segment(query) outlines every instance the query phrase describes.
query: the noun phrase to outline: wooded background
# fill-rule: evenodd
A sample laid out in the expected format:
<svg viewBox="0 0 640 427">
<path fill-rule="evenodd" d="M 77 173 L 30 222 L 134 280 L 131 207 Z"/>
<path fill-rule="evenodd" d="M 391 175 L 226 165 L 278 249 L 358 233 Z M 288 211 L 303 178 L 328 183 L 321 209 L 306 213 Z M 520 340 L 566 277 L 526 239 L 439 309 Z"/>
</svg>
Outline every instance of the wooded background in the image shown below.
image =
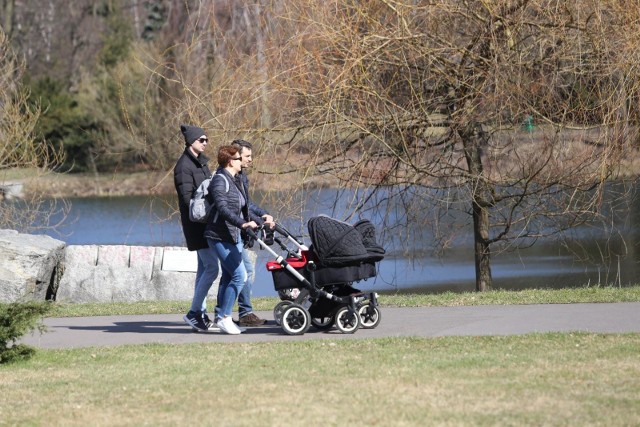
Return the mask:
<svg viewBox="0 0 640 427">
<path fill-rule="evenodd" d="M 603 195 L 607 181 L 636 175 L 638 168 L 640 101 L 640 5 L 637 1 L 481 0 L 367 0 L 335 1 L 295 0 L 31 1 L 1 0 L 4 32 L 26 65 L 20 84 L 29 90 L 26 104 L 39 118 L 32 133 L 58 161 L 57 169 L 64 172 L 169 171 L 183 147 L 178 130 L 182 122 L 203 125 L 214 144 L 243 138 L 256 143 L 257 173 L 287 181 L 289 187 L 304 188 L 321 177 L 339 187 L 361 189 L 353 205 L 353 215 L 379 215 L 388 229 L 410 241 L 415 227 L 431 227 L 436 245 L 445 249 L 455 236 L 457 227 L 440 227 L 444 219 L 460 212 L 468 220 L 455 222 L 460 227 L 473 227 L 478 291 L 491 288 L 491 252 L 529 245 L 541 238 L 560 234 L 588 221 L 606 217 Z M 403 217 L 392 216 L 388 206 L 403 205 Z M 613 198 L 627 201 L 627 193 Z"/>
</svg>

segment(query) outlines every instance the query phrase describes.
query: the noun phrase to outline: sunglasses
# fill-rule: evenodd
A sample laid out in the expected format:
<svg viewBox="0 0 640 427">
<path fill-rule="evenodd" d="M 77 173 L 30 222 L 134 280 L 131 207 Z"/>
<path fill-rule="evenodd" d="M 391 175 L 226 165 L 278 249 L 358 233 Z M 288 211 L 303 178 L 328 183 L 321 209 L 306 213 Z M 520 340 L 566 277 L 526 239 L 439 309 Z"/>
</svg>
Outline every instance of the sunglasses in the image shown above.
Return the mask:
<svg viewBox="0 0 640 427">
<path fill-rule="evenodd" d="M 242 160 L 242 158 L 240 157 L 236 157 L 238 158 L 231 158 L 231 160 Z"/>
<path fill-rule="evenodd" d="M 199 138 L 196 140 L 202 143 L 206 143 L 208 142 L 208 138 L 204 137 L 200 138 Z"/>
</svg>

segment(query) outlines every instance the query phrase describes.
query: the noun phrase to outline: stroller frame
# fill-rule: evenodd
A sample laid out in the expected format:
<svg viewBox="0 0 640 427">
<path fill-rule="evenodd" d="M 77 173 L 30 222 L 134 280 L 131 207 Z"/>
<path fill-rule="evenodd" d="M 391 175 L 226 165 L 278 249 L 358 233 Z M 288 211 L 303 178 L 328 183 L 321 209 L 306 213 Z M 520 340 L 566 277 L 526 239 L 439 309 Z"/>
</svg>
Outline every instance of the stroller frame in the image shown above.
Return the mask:
<svg viewBox="0 0 640 427">
<path fill-rule="evenodd" d="M 287 258 L 277 253 L 252 230 L 247 230 L 248 235 L 257 242 L 273 256 L 276 260 L 267 262 L 267 270 L 271 271 L 274 279 L 274 288 L 278 291 L 282 301 L 277 304 L 273 310 L 275 322 L 289 335 L 301 335 L 308 331 L 311 326 L 326 332 L 334 327 L 342 333 L 353 333 L 360 328 L 369 329 L 377 327 L 381 319 L 381 315 L 378 305 L 377 292 L 362 292 L 352 287 L 353 282 L 376 276 L 375 263 L 363 263 L 342 267 L 327 267 L 319 266 L 313 252 L 283 227 L 276 225 L 275 231 L 298 248 L 293 252 L 279 237 L 274 236 L 273 240 L 287 253 Z M 283 290 L 299 289 L 298 295 L 283 295 Z"/>
</svg>

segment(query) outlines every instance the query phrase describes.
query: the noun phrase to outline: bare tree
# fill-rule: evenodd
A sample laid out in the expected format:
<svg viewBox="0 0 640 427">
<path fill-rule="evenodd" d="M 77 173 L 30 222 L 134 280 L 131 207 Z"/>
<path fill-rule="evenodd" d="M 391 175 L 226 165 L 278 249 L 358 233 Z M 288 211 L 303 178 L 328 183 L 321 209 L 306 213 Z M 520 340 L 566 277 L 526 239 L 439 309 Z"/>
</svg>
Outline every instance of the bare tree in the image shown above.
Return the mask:
<svg viewBox="0 0 640 427">
<path fill-rule="evenodd" d="M 15 56 L 4 33 L 0 29 L 0 191 L 0 228 L 13 228 L 24 231 L 29 230 L 36 222 L 40 226 L 51 226 L 48 221 L 51 213 L 57 209 L 56 203 L 43 203 L 43 195 L 35 191 L 27 193 L 21 204 L 17 204 L 5 199 L 4 189 L 10 184 L 29 182 L 27 178 L 43 174 L 60 160 L 58 154 L 49 144 L 38 142 L 34 137 L 34 129 L 40 113 L 39 108 L 30 106 L 27 101 L 28 95 L 21 86 L 21 74 L 25 67 Z"/>
<path fill-rule="evenodd" d="M 310 173 L 335 175 L 347 186 L 365 188 L 355 209 L 384 209 L 386 205 L 373 202 L 381 198 L 404 204 L 407 214 L 386 225 L 404 225 L 409 229 L 439 224 L 438 219 L 456 209 L 469 215 L 473 227 L 477 291 L 492 289 L 491 260 L 492 248 L 518 247 L 570 229 L 600 215 L 605 181 L 622 173 L 633 140 L 638 141 L 638 116 L 640 28 L 632 24 L 640 19 L 640 6 L 635 2 L 531 0 L 473 1 L 461 0 L 432 1 L 372 0 L 312 2 L 287 11 L 304 29 L 289 43 L 294 66 L 287 72 L 288 93 L 297 101 L 289 116 L 298 130 L 290 144 L 299 144 L 303 138 L 313 141 Z M 449 230 L 435 229 L 439 242 L 447 242 Z"/>
</svg>

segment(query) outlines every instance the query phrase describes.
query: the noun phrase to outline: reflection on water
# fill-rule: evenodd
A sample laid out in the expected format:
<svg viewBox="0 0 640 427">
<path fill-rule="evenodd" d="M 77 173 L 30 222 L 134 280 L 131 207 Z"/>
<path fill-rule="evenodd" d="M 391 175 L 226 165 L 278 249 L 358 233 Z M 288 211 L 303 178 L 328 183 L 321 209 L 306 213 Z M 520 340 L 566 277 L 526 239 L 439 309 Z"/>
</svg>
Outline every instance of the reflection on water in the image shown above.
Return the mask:
<svg viewBox="0 0 640 427">
<path fill-rule="evenodd" d="M 495 253 L 492 262 L 493 288 L 511 289 L 616 284 L 624 286 L 637 283 L 640 275 L 640 239 L 638 231 L 640 202 L 635 198 L 611 215 L 612 221 L 623 233 L 625 240 L 611 238 L 601 227 L 584 227 L 574 231 L 574 249 L 578 249 L 583 261 L 558 243 L 540 241 L 530 248 L 516 252 Z M 88 244 L 168 246 L 185 246 L 178 216 L 175 211 L 175 197 L 121 197 L 70 199 L 72 209 L 59 231 L 45 231 L 46 234 L 72 245 Z M 431 292 L 448 290 L 467 291 L 475 289 L 474 258 L 470 235 L 472 230 L 469 226 L 456 244 L 439 257 L 435 257 L 422 247 L 407 248 L 399 243 L 404 238 L 382 229 L 380 235 L 386 235 L 385 246 L 389 255 L 379 264 L 378 277 L 357 284 L 357 288 L 382 292 L 427 291 Z M 340 218 L 340 212 L 351 199 L 333 190 L 321 190 L 305 195 L 309 202 L 300 215 L 304 220 L 290 218 L 280 223 L 307 243 L 306 220 L 320 213 Z M 275 296 L 270 275 L 263 266 L 268 259 L 267 251 L 259 250 L 254 296 Z M 414 230 L 419 245 L 426 245 L 431 237 L 426 230 Z"/>
<path fill-rule="evenodd" d="M 179 222 L 179 215 L 174 213 L 175 208 L 171 206 L 173 199 L 166 197 L 128 197 L 111 197 L 77 198 L 69 199 L 71 206 L 71 210 L 61 226 L 55 231 L 47 231 L 48 235 L 64 241 L 70 245 L 93 244 L 116 245 L 173 246 L 183 246 L 183 237 Z M 54 218 L 54 222 L 64 218 Z"/>
</svg>

